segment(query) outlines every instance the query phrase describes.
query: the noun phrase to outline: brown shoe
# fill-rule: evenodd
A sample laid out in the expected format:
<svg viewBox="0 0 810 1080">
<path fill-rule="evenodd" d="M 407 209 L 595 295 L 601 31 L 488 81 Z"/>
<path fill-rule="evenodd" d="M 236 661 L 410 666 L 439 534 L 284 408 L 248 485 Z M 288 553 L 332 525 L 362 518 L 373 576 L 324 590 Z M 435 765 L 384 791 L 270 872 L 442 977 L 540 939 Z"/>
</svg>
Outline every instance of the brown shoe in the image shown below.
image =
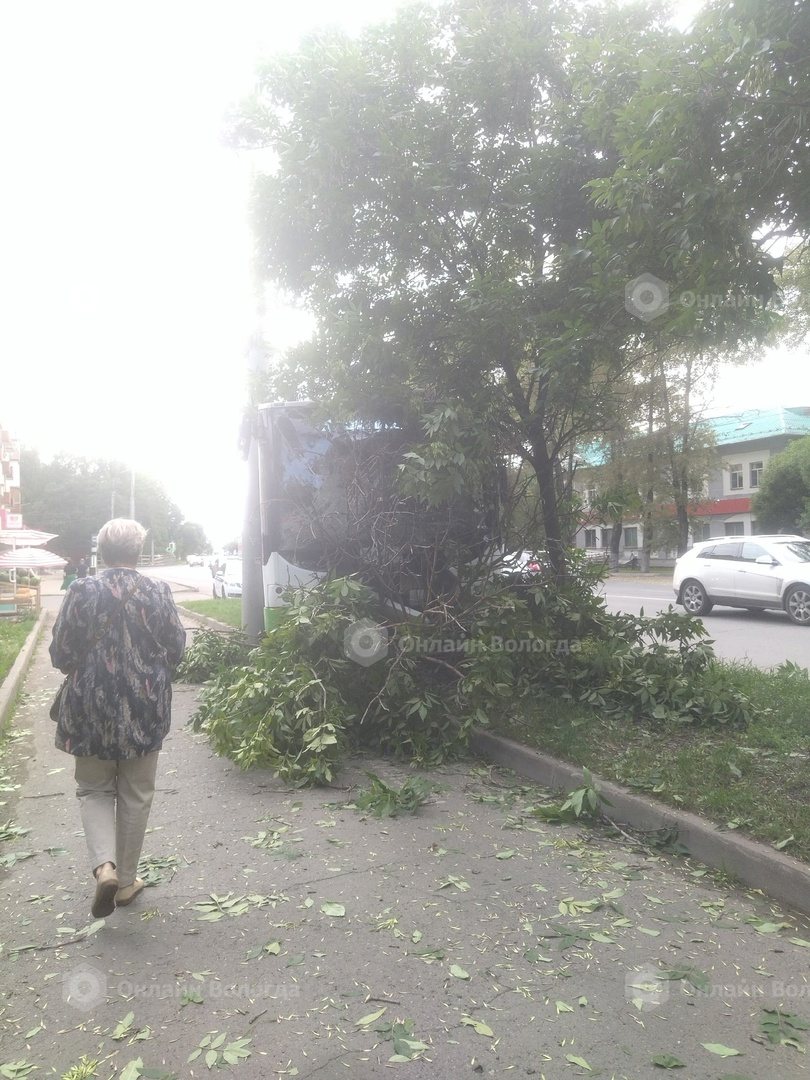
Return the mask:
<svg viewBox="0 0 810 1080">
<path fill-rule="evenodd" d="M 127 906 L 142 892 L 145 887 L 144 881 L 137 877 L 131 885 L 119 889 L 115 894 L 114 902 L 116 906 Z"/>
<path fill-rule="evenodd" d="M 98 869 L 96 876 L 96 889 L 91 909 L 91 913 L 94 918 L 102 918 L 111 914 L 115 907 L 115 899 L 119 884 L 116 871 L 111 864 L 105 864 Z"/>
</svg>

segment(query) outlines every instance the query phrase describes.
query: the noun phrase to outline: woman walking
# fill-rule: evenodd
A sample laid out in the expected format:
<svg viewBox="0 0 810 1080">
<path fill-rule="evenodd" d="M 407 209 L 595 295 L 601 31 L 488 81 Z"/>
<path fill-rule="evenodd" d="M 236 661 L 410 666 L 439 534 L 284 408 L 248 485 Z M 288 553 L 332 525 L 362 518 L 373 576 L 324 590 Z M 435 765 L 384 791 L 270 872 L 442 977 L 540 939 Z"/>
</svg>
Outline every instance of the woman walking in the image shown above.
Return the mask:
<svg viewBox="0 0 810 1080">
<path fill-rule="evenodd" d="M 56 746 L 75 757 L 75 775 L 82 822 L 96 885 L 91 910 L 94 917 L 108 916 L 116 906 L 127 906 L 145 886 L 136 873 L 154 792 L 157 760 L 170 725 L 171 675 L 183 656 L 185 636 L 168 584 L 141 575 L 136 569 L 147 531 L 136 521 L 113 518 L 98 533 L 98 552 L 107 568 L 100 575 L 77 579 L 67 592 L 53 629 L 50 654 L 53 665 L 68 675 L 56 709 Z"/>
</svg>

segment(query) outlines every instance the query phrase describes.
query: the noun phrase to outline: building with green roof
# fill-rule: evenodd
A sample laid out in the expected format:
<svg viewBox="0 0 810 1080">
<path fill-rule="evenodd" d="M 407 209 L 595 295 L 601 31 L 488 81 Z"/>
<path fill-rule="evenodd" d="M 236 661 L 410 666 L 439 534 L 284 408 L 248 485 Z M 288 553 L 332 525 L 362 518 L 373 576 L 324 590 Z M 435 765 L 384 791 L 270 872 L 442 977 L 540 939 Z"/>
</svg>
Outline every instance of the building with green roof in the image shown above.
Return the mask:
<svg viewBox="0 0 810 1080">
<path fill-rule="evenodd" d="M 690 516 L 693 521 L 692 542 L 713 536 L 757 534 L 757 523 L 752 512 L 752 499 L 760 485 L 769 461 L 795 439 L 810 435 L 810 405 L 769 409 L 750 409 L 737 413 L 707 418 L 714 435 L 716 447 L 716 464 L 707 477 L 704 500 L 692 506 Z M 593 502 L 593 492 L 598 489 L 600 465 L 605 461 L 603 449 L 596 443 L 582 449 L 576 485 L 587 505 Z M 607 549 L 610 544 L 610 527 L 599 523 L 592 519 L 584 522 L 577 535 L 577 545 L 589 549 Z M 639 552 L 643 544 L 643 531 L 640 523 L 628 523 L 624 526 L 619 558 L 625 559 Z M 674 551 L 658 550 L 657 559 L 669 560 L 675 557 Z"/>
</svg>

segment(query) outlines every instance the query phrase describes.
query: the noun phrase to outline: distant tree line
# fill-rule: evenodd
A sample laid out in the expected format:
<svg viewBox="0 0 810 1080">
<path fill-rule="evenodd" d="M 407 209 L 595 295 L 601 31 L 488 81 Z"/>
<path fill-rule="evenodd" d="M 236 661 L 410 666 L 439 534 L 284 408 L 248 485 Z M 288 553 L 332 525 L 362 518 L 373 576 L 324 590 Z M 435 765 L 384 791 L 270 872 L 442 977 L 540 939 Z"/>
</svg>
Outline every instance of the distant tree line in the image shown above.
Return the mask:
<svg viewBox="0 0 810 1080">
<path fill-rule="evenodd" d="M 58 534 L 49 546 L 64 556 L 74 558 L 89 554 L 92 536 L 110 517 L 129 517 L 131 472 L 123 463 L 98 459 L 88 459 L 59 454 L 48 462 L 43 461 L 36 450 L 23 448 L 21 455 L 21 490 L 23 518 L 26 526 Z M 184 521 L 181 510 L 168 496 L 159 482 L 141 473 L 135 473 L 135 517 L 149 532 L 147 546 L 154 542 L 155 553 L 163 553 L 174 543 L 178 557 L 184 558 L 187 554 L 211 550 L 201 525 Z"/>
</svg>

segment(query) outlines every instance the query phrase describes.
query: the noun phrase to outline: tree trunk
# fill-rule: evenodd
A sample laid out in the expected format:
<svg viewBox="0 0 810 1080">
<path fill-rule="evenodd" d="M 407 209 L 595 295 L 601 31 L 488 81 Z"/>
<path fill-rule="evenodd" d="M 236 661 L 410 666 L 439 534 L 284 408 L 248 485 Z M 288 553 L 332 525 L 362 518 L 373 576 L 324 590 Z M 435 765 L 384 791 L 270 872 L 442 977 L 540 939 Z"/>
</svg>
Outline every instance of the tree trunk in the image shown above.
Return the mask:
<svg viewBox="0 0 810 1080">
<path fill-rule="evenodd" d="M 553 464 L 544 443 L 540 441 L 533 446 L 531 461 L 537 479 L 545 536 L 546 548 L 551 566 L 556 576 L 560 578 L 565 577 L 566 565 L 565 555 L 561 533 L 561 526 Z"/>
<path fill-rule="evenodd" d="M 687 549 L 688 545 L 689 527 L 688 504 L 688 493 L 685 482 L 681 481 L 676 499 L 677 546 L 677 552 L 678 556 L 683 555 Z"/>
<path fill-rule="evenodd" d="M 619 566 L 621 541 L 623 529 L 623 517 L 619 516 L 611 523 L 610 556 L 610 565 L 613 570 Z"/>
<path fill-rule="evenodd" d="M 640 567 L 641 571 L 647 574 L 650 570 L 651 554 L 653 539 L 653 516 L 655 493 L 654 488 L 655 466 L 655 449 L 653 441 L 654 423 L 654 406 L 652 392 L 648 405 L 648 431 L 647 476 L 648 484 L 642 512 L 643 534 L 643 542 L 641 554 Z"/>
</svg>

